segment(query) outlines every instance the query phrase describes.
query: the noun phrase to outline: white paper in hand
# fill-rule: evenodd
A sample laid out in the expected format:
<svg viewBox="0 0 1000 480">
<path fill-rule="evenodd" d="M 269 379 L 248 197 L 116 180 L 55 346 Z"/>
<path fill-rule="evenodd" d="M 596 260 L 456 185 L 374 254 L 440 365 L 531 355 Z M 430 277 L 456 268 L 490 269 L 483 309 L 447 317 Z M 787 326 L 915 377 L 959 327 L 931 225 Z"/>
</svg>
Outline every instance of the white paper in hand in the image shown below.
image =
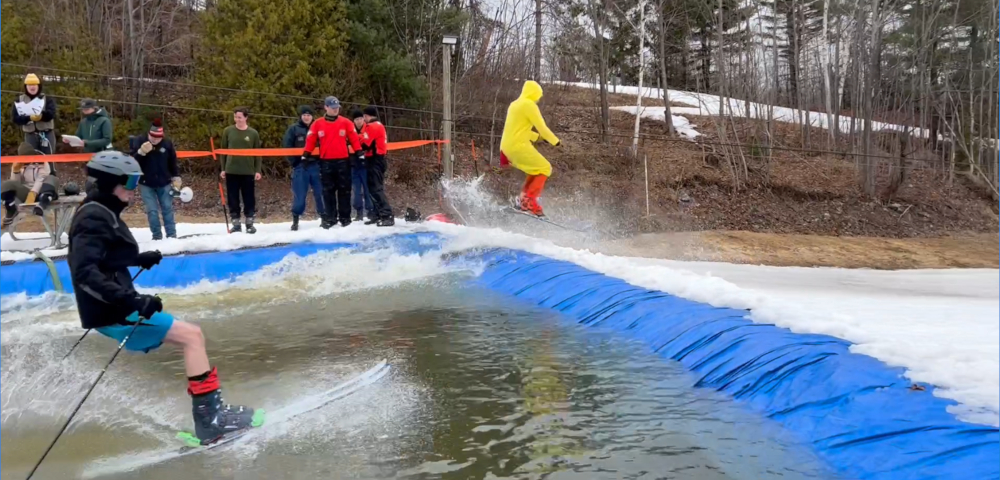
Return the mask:
<svg viewBox="0 0 1000 480">
<path fill-rule="evenodd" d="M 67 142 L 70 146 L 75 147 L 83 147 L 85 144 L 83 140 L 78 137 L 71 135 L 62 135 L 63 140 Z"/>
<path fill-rule="evenodd" d="M 15 105 L 19 115 L 27 116 L 40 115 L 44 107 L 44 100 L 36 97 L 36 98 L 29 102 L 28 103 L 16 102 Z"/>
</svg>

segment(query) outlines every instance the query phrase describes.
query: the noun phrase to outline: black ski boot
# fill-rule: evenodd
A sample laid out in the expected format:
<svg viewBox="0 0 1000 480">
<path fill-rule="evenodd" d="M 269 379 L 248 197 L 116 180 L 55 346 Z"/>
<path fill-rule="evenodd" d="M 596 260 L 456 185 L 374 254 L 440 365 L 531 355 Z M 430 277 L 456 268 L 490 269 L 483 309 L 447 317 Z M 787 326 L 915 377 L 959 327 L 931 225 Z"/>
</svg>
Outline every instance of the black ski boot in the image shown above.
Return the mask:
<svg viewBox="0 0 1000 480">
<path fill-rule="evenodd" d="M 298 231 L 299 229 L 299 216 L 293 216 L 292 224 L 291 227 L 291 231 Z"/>
<path fill-rule="evenodd" d="M 322 228 L 326 230 L 328 230 L 337 224 L 333 221 L 328 219 L 322 219 L 320 226 Z"/>
<path fill-rule="evenodd" d="M 254 226 L 254 218 L 252 217 L 246 217 L 245 219 L 246 229 L 246 233 L 249 234 L 255 234 L 257 231 L 255 227 Z"/>
<path fill-rule="evenodd" d="M 263 421 L 263 410 L 259 415 L 255 415 L 255 410 L 249 407 L 224 404 L 221 394 L 221 389 L 207 394 L 192 397 L 193 405 L 193 413 L 196 437 L 201 441 L 202 445 L 208 445 L 229 433 L 236 432 L 250 427 L 259 426 Z"/>
<path fill-rule="evenodd" d="M 382 219 L 377 222 L 377 226 L 380 227 L 390 227 L 395 225 L 395 223 L 394 218 L 390 216 Z"/>
<path fill-rule="evenodd" d="M 37 205 L 33 209 L 34 215 L 39 216 L 44 216 L 45 209 L 46 209 L 51 205 L 52 199 L 52 193 L 42 193 L 39 197 Z"/>
<path fill-rule="evenodd" d="M 234 217 L 231 229 L 231 233 L 238 233 L 242 232 L 242 227 L 239 218 Z"/>
<path fill-rule="evenodd" d="M 5 202 L 4 205 L 5 212 L 5 216 L 2 222 L 2 228 L 7 229 L 12 223 L 17 214 L 17 207 L 13 202 L 9 203 Z"/>
</svg>

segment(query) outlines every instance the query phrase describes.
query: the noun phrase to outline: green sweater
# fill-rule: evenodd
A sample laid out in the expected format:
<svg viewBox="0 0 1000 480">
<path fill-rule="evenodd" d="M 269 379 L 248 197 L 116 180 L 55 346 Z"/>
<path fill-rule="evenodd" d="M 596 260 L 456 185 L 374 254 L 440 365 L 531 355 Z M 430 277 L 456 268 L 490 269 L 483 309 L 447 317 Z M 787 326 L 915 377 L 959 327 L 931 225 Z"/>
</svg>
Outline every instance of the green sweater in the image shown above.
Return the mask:
<svg viewBox="0 0 1000 480">
<path fill-rule="evenodd" d="M 221 138 L 221 149 L 260 149 L 262 145 L 258 132 L 249 126 L 246 130 L 240 130 L 235 126 L 229 126 L 224 131 Z M 262 160 L 260 156 L 249 156 L 221 155 L 222 170 L 228 174 L 243 175 L 253 175 L 261 172 Z"/>
</svg>

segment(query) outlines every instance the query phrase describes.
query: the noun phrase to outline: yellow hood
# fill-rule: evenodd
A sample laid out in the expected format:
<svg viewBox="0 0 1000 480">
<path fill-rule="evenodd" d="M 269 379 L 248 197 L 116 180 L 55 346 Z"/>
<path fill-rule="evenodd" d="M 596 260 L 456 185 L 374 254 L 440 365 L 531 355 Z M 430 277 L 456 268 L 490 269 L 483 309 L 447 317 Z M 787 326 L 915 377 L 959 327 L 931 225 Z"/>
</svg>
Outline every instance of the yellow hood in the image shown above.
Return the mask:
<svg viewBox="0 0 1000 480">
<path fill-rule="evenodd" d="M 536 81 L 526 81 L 523 86 L 522 91 L 519 98 L 529 100 L 536 103 L 542 98 L 543 94 L 542 88 Z"/>
</svg>

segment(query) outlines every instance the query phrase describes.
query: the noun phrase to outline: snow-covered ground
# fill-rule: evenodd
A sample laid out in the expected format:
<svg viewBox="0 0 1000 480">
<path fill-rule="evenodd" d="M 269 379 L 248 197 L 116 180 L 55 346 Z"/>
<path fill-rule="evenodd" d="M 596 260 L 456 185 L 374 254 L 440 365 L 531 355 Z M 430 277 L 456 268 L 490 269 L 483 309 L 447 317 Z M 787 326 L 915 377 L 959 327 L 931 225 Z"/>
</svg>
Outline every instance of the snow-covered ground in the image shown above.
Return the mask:
<svg viewBox="0 0 1000 480">
<path fill-rule="evenodd" d="M 158 249 L 165 253 L 223 250 L 296 242 L 356 242 L 404 232 L 433 231 L 449 237 L 440 254 L 472 248 L 495 247 L 515 248 L 570 262 L 639 286 L 722 307 L 751 308 L 753 321 L 776 324 L 796 332 L 826 334 L 853 342 L 855 352 L 872 356 L 892 365 L 906 367 L 909 380 L 941 386 L 935 394 L 961 402 L 952 412 L 966 421 L 1000 426 L 1000 277 L 997 270 L 882 271 L 762 267 L 711 263 L 678 262 L 610 256 L 559 246 L 549 241 L 494 229 L 470 228 L 438 223 L 407 224 L 401 221 L 396 228 L 367 227 L 359 224 L 323 231 L 313 221 L 298 232 L 288 232 L 288 224 L 261 224 L 257 235 L 226 234 L 222 224 L 180 225 L 179 234 L 210 233 L 185 239 L 152 242 L 147 228 L 133 229 L 143 249 Z M 32 241 L 15 242 L 5 235 L 0 240 L 4 260 L 30 258 L 30 254 L 10 251 L 31 248 Z M 365 261 L 395 261 L 376 256 Z M 225 286 L 212 285 L 210 289 L 225 290 Z"/>
<path fill-rule="evenodd" d="M 801 110 L 791 108 L 767 105 L 734 98 L 727 98 L 725 116 L 746 117 L 748 107 L 750 116 L 754 118 L 767 118 L 772 114 L 775 121 L 799 124 L 806 123 L 815 127 L 828 129 L 830 124 L 826 113 Z M 668 89 L 667 94 L 671 103 L 688 105 L 684 107 L 671 107 L 674 125 L 680 134 L 688 138 L 695 138 L 687 131 L 692 129 L 688 120 L 680 115 L 708 116 L 719 115 L 722 103 L 718 95 L 705 94 Z M 665 109 L 661 106 L 643 106 L 638 109 L 634 104 L 630 106 L 614 106 L 610 108 L 635 115 L 638 111 L 643 118 L 664 121 Z M 873 121 L 872 126 L 873 131 L 888 130 L 904 131 L 910 129 L 912 135 L 927 136 L 923 130 L 899 125 Z M 663 99 L 663 89 L 643 87 L 643 98 Z M 581 82 L 551 82 L 552 84 L 594 89 L 598 88 L 597 84 Z M 615 92 L 628 95 L 638 95 L 639 89 L 635 86 L 615 86 Z M 852 117 L 839 116 L 840 131 L 849 131 L 851 127 Z M 855 129 L 861 128 L 860 122 L 856 122 Z"/>
</svg>

